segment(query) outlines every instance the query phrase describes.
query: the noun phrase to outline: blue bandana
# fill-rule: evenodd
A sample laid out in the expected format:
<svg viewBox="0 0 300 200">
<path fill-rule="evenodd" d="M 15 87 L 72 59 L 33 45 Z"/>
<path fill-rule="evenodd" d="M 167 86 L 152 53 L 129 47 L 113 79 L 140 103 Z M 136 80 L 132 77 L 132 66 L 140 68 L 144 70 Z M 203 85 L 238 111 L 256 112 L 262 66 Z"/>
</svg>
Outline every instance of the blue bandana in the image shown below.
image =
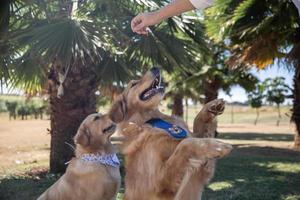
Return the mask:
<svg viewBox="0 0 300 200">
<path fill-rule="evenodd" d="M 152 127 L 162 129 L 166 131 L 170 136 L 176 139 L 180 139 L 188 137 L 187 136 L 187 131 L 180 127 L 158 118 L 153 118 L 155 119 L 151 119 L 145 123 L 147 123 L 150 124 Z"/>
<path fill-rule="evenodd" d="M 107 165 L 105 166 L 119 167 L 120 163 L 116 154 L 107 154 L 103 155 L 99 154 L 83 154 L 80 158 L 82 161 L 89 162 L 93 163 Z"/>
</svg>

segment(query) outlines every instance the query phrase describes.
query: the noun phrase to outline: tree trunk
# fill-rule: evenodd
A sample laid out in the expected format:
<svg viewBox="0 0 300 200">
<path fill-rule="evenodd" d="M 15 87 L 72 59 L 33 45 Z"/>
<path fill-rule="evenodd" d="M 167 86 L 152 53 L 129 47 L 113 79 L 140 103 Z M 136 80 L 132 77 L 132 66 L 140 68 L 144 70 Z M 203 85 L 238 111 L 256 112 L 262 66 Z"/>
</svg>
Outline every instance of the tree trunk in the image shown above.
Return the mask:
<svg viewBox="0 0 300 200">
<path fill-rule="evenodd" d="M 7 37 L 9 29 L 9 23 L 11 14 L 10 13 L 10 5 L 14 2 L 10 0 L 1 0 L 0 3 L 0 42 L 1 40 L 0 57 L 1 67 L 4 69 L 0 70 L 1 83 L 0 81 L 1 87 L 1 93 L 3 93 L 3 85 L 1 85 L 5 83 L 5 81 L 3 77 L 9 77 L 9 71 L 5 60 L 2 56 L 7 54 L 9 49 L 9 44 L 8 42 L 4 42 L 8 39 L 5 37 Z"/>
<path fill-rule="evenodd" d="M 185 111 L 186 109 L 185 116 L 186 122 L 188 125 L 188 98 L 185 98 Z"/>
<path fill-rule="evenodd" d="M 280 105 L 279 104 L 277 105 L 278 117 L 276 125 L 279 126 L 281 118 Z"/>
<path fill-rule="evenodd" d="M 10 13 L 10 4 L 13 2 L 10 0 L 1 0 L 0 3 L 0 11 L 1 15 L 0 26 L 0 39 L 4 39 L 6 36 L 8 32 L 9 27 Z M 2 50 L 4 50 L 2 46 L 0 52 L 3 53 Z"/>
<path fill-rule="evenodd" d="M 183 111 L 184 113 L 183 106 L 183 95 L 181 94 L 175 94 L 173 97 L 173 102 L 174 100 L 172 111 L 172 115 L 177 115 L 175 116 L 183 117 Z"/>
<path fill-rule="evenodd" d="M 254 125 L 257 125 L 258 120 L 259 116 L 259 108 L 256 108 L 256 118 L 254 122 Z"/>
<path fill-rule="evenodd" d="M 204 104 L 205 104 L 215 99 L 217 99 L 218 95 L 218 91 L 220 88 L 221 84 L 219 80 L 215 79 L 211 80 L 208 79 L 203 82 L 204 97 L 205 96 Z"/>
<path fill-rule="evenodd" d="M 296 132 L 294 146 L 295 148 L 300 149 L 300 59 L 297 64 L 295 69 L 294 82 L 294 89 L 293 94 L 294 98 L 293 103 L 293 110 L 292 119 L 296 126 Z"/>
<path fill-rule="evenodd" d="M 49 89 L 50 100 L 51 138 L 50 167 L 50 171 L 54 173 L 61 173 L 65 171 L 66 167 L 65 163 L 69 161 L 74 155 L 73 149 L 72 149 L 65 143 L 73 144 L 73 138 L 80 124 L 87 115 L 96 112 L 96 99 L 95 92 L 98 84 L 95 73 L 92 72 L 90 67 L 81 66 L 71 67 L 63 84 L 64 88 L 64 95 L 60 98 L 57 97 L 58 81 L 58 72 L 59 66 L 54 66 L 49 73 Z"/>
<path fill-rule="evenodd" d="M 232 101 L 231 108 L 231 124 L 234 124 L 234 105 Z"/>
</svg>

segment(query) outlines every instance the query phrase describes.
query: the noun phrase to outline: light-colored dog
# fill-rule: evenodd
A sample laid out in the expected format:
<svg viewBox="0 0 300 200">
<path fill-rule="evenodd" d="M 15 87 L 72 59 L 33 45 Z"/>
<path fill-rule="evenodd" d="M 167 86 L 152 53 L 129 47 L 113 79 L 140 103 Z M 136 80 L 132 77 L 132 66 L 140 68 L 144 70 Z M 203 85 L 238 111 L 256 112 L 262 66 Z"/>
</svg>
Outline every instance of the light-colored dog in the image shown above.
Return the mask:
<svg viewBox="0 0 300 200">
<path fill-rule="evenodd" d="M 95 114 L 91 114 L 82 122 L 74 139 L 76 146 L 76 157 L 71 160 L 64 175 L 38 198 L 38 200 L 111 200 L 115 199 L 120 186 L 120 181 L 121 179 L 119 169 L 119 162 L 115 154 L 114 148 L 110 141 L 110 137 L 115 131 L 116 127 L 115 123 L 111 121 L 108 115 Z"/>
<path fill-rule="evenodd" d="M 193 138 L 186 124 L 181 119 L 161 113 L 157 108 L 164 95 L 164 85 L 159 70 L 155 68 L 146 73 L 140 80 L 131 81 L 125 90 L 114 103 L 110 111 L 110 116 L 112 120 L 118 124 L 118 128 L 124 139 L 122 150 L 125 156 L 125 167 L 126 171 L 125 184 L 125 200 L 200 200 L 203 188 L 208 183 L 214 172 L 215 158 L 219 158 L 226 155 L 231 151 L 232 147 L 215 139 L 208 138 L 204 139 L 197 138 Z M 197 118 L 198 126 L 203 128 L 197 130 L 208 131 L 210 123 L 213 127 L 215 116 L 224 110 L 224 102 L 221 100 L 216 100 L 205 105 Z M 198 133 L 195 135 L 206 135 L 206 133 Z"/>
</svg>

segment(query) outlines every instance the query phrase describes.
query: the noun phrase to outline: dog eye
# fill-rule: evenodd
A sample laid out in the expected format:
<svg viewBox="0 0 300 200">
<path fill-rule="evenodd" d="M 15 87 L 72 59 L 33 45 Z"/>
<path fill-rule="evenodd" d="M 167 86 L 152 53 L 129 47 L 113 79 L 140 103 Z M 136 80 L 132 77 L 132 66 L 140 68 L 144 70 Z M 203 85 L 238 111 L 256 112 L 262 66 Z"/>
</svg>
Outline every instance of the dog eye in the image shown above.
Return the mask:
<svg viewBox="0 0 300 200">
<path fill-rule="evenodd" d="M 103 133 L 110 133 L 114 131 L 115 131 L 116 126 L 117 125 L 113 124 L 108 127 L 104 129 L 103 128 Z"/>
</svg>

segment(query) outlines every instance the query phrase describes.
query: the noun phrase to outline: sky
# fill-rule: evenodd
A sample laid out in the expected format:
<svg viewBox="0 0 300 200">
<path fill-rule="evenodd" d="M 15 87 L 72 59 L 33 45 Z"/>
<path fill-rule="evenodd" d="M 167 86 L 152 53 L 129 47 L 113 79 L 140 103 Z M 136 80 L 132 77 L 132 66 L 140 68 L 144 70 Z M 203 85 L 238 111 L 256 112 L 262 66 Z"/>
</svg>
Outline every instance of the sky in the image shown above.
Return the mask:
<svg viewBox="0 0 300 200">
<path fill-rule="evenodd" d="M 263 81 L 268 78 L 274 78 L 280 76 L 284 77 L 285 79 L 286 84 L 288 84 L 292 89 L 293 83 L 293 73 L 295 73 L 291 70 L 286 69 L 288 68 L 281 66 L 280 68 L 276 65 L 274 65 L 263 70 L 251 69 L 251 72 L 261 81 Z M 233 86 L 231 92 L 232 95 L 231 99 L 228 95 L 226 95 L 224 91 L 220 91 L 219 96 L 219 98 L 223 98 L 225 101 L 229 102 L 236 101 L 240 102 L 244 102 L 247 100 L 247 96 L 245 90 L 242 88 L 238 86 Z M 287 104 L 291 104 L 292 100 L 288 100 L 284 103 Z"/>
<path fill-rule="evenodd" d="M 290 71 L 285 67 L 281 66 L 281 67 L 274 65 L 263 70 L 251 69 L 252 73 L 257 76 L 260 81 L 264 81 L 267 78 L 273 78 L 279 76 L 283 76 L 285 79 L 285 81 L 291 88 L 293 84 L 293 72 L 291 69 Z M 219 98 L 223 98 L 225 101 L 230 102 L 236 101 L 239 102 L 243 102 L 247 101 L 247 95 L 244 89 L 238 86 L 233 86 L 231 92 L 232 96 L 231 98 L 227 95 L 226 95 L 224 91 L 220 91 L 219 96 Z M 291 104 L 293 100 L 286 100 L 285 104 Z M 3 88 L 5 94 L 6 93 L 8 92 L 7 88 Z M 19 93 L 16 91 L 10 91 L 13 93 Z"/>
</svg>

